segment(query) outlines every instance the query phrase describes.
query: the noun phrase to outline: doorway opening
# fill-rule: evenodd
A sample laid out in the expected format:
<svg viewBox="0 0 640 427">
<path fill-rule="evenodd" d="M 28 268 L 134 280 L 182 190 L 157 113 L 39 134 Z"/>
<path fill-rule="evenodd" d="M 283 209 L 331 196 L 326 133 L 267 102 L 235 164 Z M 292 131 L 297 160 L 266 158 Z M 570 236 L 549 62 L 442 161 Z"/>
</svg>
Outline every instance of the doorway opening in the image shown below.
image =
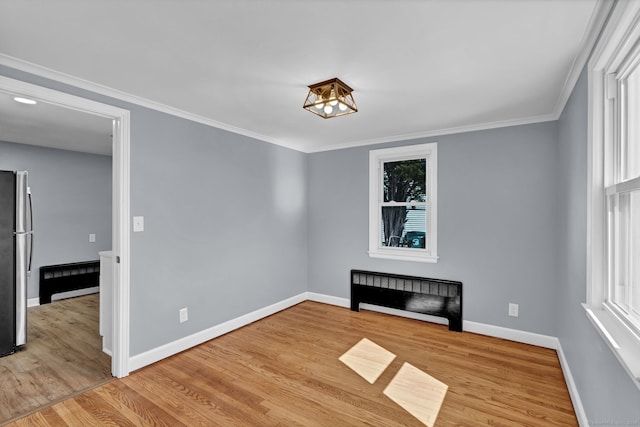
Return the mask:
<svg viewBox="0 0 640 427">
<path fill-rule="evenodd" d="M 112 271 L 113 284 L 112 349 L 111 372 L 114 377 L 120 378 L 129 375 L 129 294 L 130 269 L 129 258 L 130 243 L 129 216 L 130 164 L 129 154 L 130 140 L 130 112 L 127 110 L 21 81 L 0 76 L 0 91 L 12 95 L 25 97 L 38 101 L 89 114 L 111 119 L 113 124 L 112 136 L 112 247 L 114 260 Z"/>
</svg>

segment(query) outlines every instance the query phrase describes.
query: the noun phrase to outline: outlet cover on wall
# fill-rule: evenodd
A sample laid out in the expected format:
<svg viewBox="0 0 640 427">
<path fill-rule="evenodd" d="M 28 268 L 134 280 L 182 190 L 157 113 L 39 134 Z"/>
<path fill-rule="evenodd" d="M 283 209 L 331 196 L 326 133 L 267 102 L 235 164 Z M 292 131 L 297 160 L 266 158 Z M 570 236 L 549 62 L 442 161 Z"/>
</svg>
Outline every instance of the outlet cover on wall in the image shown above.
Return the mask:
<svg viewBox="0 0 640 427">
<path fill-rule="evenodd" d="M 180 323 L 186 322 L 188 319 L 188 310 L 187 308 L 183 308 L 179 310 L 179 313 Z"/>
<path fill-rule="evenodd" d="M 509 307 L 508 312 L 509 316 L 516 317 L 520 316 L 519 315 L 519 304 L 509 303 Z"/>
<path fill-rule="evenodd" d="M 89 233 L 89 242 L 94 243 L 96 240 L 96 234 L 91 233 L 90 235 Z"/>
</svg>

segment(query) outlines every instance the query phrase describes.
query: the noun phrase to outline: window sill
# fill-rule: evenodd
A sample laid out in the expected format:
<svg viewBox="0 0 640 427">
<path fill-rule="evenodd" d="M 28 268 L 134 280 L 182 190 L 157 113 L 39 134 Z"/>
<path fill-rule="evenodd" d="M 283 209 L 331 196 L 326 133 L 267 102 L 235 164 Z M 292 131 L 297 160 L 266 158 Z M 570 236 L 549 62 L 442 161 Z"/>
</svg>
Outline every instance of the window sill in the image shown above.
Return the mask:
<svg viewBox="0 0 640 427">
<path fill-rule="evenodd" d="M 374 251 L 368 251 L 369 257 L 373 258 L 386 259 L 405 261 L 415 262 L 434 263 L 438 263 L 438 256 L 420 254 L 408 253 L 393 253 Z"/>
<path fill-rule="evenodd" d="M 592 307 L 586 304 L 582 304 L 589 319 L 625 369 L 633 381 L 636 386 L 640 389 L 640 338 L 628 328 L 618 319 L 614 313 L 604 307 Z"/>
</svg>

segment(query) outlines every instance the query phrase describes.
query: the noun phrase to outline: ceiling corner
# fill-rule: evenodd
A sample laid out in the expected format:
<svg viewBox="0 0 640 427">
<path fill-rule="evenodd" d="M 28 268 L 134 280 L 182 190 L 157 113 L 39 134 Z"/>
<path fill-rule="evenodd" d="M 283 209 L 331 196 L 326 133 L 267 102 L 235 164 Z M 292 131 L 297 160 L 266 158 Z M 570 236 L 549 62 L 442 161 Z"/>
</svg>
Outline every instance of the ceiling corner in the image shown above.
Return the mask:
<svg viewBox="0 0 640 427">
<path fill-rule="evenodd" d="M 555 120 L 559 119 L 574 88 L 587 62 L 613 7 L 615 0 L 597 0 L 595 7 L 580 45 L 580 48 L 573 62 L 557 101 L 553 114 Z"/>
</svg>

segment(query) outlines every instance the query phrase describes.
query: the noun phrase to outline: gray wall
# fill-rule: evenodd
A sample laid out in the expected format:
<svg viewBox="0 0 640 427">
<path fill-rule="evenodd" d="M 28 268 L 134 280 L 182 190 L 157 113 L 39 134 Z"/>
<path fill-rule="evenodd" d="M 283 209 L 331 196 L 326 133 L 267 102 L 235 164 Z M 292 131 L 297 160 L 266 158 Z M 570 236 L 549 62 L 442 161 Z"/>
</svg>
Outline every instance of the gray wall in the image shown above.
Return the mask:
<svg viewBox="0 0 640 427">
<path fill-rule="evenodd" d="M 0 170 L 28 170 L 33 200 L 35 240 L 32 274 L 28 282 L 28 298 L 37 298 L 39 294 L 39 266 L 93 260 L 97 260 L 99 251 L 111 249 L 111 157 L 66 151 L 0 141 Z M 96 234 L 96 243 L 90 243 L 87 236 L 91 233 Z"/>
<path fill-rule="evenodd" d="M 560 249 L 560 281 L 558 325 L 558 336 L 568 361 L 585 409 L 592 424 L 623 425 L 635 425 L 640 423 L 640 391 L 633 383 L 608 347 L 587 318 L 584 310 L 580 305 L 586 301 L 586 236 L 588 119 L 587 102 L 588 91 L 586 73 L 583 72 L 558 123 L 560 175 L 559 184 L 559 202 L 561 209 L 561 225 L 557 243 Z"/>
<path fill-rule="evenodd" d="M 462 281 L 464 297 L 463 318 L 467 320 L 556 336 L 555 295 L 558 286 L 556 237 L 558 230 L 558 210 L 554 198 L 558 173 L 555 122 L 451 135 L 384 145 L 385 147 L 438 141 L 438 237 L 439 263 L 430 264 L 368 258 L 368 150 L 382 146 L 354 148 L 311 154 L 309 158 L 309 289 L 314 292 L 349 298 L 349 269 L 363 269 Z M 520 315 L 517 319 L 507 315 L 509 302 L 520 304 Z"/>
<path fill-rule="evenodd" d="M 306 156 L 301 153 L 182 119 L 6 67 L 0 66 L 1 75 L 131 110 L 131 214 L 145 216 L 145 232 L 131 234 L 131 302 L 130 351 L 133 356 L 295 295 L 307 290 L 307 245 Z M 180 325 L 178 310 L 185 307 L 189 308 L 189 321 Z"/>
<path fill-rule="evenodd" d="M 132 234 L 131 249 L 132 355 L 152 348 L 306 291 L 307 256 L 306 157 L 301 153 L 149 110 L 135 108 L 132 115 L 131 180 L 131 214 L 145 216 L 145 232 Z M 189 307 L 189 323 L 178 324 L 178 310 Z"/>
</svg>

